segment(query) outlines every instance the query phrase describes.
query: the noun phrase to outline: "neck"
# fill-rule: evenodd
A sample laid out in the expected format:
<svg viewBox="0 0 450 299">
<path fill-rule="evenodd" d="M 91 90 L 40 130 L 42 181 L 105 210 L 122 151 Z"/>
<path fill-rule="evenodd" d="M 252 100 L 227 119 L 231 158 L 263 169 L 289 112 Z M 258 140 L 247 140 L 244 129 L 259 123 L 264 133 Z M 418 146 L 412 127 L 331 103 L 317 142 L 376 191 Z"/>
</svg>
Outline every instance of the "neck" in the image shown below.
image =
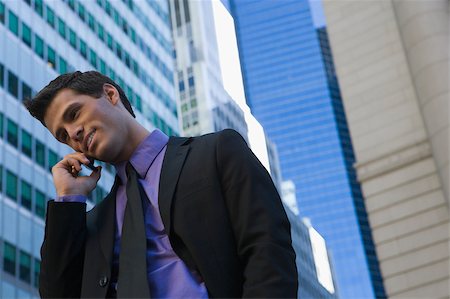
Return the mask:
<svg viewBox="0 0 450 299">
<path fill-rule="evenodd" d="M 127 138 L 127 142 L 120 158 L 120 161 L 127 161 L 129 160 L 136 149 L 142 142 L 148 135 L 149 137 L 150 132 L 142 126 L 136 121 L 134 121 L 130 127 L 129 131 L 129 135 Z"/>
</svg>

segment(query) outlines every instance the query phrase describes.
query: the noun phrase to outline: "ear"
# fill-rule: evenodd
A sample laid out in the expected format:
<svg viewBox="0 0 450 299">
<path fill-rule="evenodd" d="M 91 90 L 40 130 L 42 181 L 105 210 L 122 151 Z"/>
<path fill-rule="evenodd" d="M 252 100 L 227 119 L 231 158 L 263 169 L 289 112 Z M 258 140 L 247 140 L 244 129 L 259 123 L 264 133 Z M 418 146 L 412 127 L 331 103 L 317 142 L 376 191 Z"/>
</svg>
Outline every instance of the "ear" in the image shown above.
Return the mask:
<svg viewBox="0 0 450 299">
<path fill-rule="evenodd" d="M 105 83 L 103 86 L 104 93 L 105 93 L 108 100 L 114 105 L 116 105 L 119 101 L 120 103 L 120 96 L 118 90 L 112 85 L 108 83 Z"/>
</svg>

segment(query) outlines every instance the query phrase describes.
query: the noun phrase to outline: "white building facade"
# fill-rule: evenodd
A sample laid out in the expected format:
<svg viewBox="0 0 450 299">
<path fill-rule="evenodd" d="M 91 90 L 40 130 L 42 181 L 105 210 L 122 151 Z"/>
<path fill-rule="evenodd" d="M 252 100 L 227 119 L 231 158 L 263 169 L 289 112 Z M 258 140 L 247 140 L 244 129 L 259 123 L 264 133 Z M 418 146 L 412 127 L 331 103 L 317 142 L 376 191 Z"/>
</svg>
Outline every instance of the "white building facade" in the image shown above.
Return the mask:
<svg viewBox="0 0 450 299">
<path fill-rule="evenodd" d="M 217 39 L 214 18 L 213 5 L 211 1 L 188 1 L 170 0 L 171 15 L 176 58 L 176 68 L 177 96 L 179 100 L 180 127 L 184 136 L 194 136 L 213 132 L 228 128 L 235 129 L 248 141 L 247 134 L 248 130 L 243 111 L 225 89 L 222 79 L 221 66 L 219 59 Z"/>
<path fill-rule="evenodd" d="M 330 40 L 344 104 L 357 162 L 356 167 L 361 184 L 386 292 L 391 298 L 445 298 L 449 297 L 449 160 L 449 0 L 409 1 L 402 0 L 352 1 L 323 1 Z"/>
</svg>

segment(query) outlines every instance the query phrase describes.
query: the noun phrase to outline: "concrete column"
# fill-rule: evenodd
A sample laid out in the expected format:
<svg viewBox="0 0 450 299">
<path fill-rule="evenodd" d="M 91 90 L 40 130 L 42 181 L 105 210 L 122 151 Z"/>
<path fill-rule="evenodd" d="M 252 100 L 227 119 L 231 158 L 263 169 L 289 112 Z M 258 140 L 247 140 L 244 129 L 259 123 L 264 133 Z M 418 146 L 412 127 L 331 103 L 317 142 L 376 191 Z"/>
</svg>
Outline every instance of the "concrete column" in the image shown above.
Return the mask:
<svg viewBox="0 0 450 299">
<path fill-rule="evenodd" d="M 411 75 L 415 88 L 417 97 L 428 135 L 431 142 L 433 155 L 435 159 L 438 171 L 448 205 L 450 204 L 449 195 L 449 186 L 450 182 L 449 171 L 449 0 L 393 0 L 393 6 Z"/>
</svg>

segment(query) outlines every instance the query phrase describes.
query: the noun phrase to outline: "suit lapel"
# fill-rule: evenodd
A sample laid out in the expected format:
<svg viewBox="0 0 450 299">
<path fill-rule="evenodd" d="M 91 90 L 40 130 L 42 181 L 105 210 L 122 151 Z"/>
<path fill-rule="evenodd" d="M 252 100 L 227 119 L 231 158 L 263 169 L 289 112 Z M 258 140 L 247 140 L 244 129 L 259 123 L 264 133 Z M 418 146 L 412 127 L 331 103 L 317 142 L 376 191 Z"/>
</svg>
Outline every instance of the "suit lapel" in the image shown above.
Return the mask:
<svg viewBox="0 0 450 299">
<path fill-rule="evenodd" d="M 167 235 L 170 236 L 171 228 L 171 206 L 174 194 L 183 165 L 190 149 L 189 142 L 192 138 L 187 138 L 171 137 L 169 140 L 162 166 L 160 178 L 158 199 L 160 212 L 161 216 Z"/>
</svg>

